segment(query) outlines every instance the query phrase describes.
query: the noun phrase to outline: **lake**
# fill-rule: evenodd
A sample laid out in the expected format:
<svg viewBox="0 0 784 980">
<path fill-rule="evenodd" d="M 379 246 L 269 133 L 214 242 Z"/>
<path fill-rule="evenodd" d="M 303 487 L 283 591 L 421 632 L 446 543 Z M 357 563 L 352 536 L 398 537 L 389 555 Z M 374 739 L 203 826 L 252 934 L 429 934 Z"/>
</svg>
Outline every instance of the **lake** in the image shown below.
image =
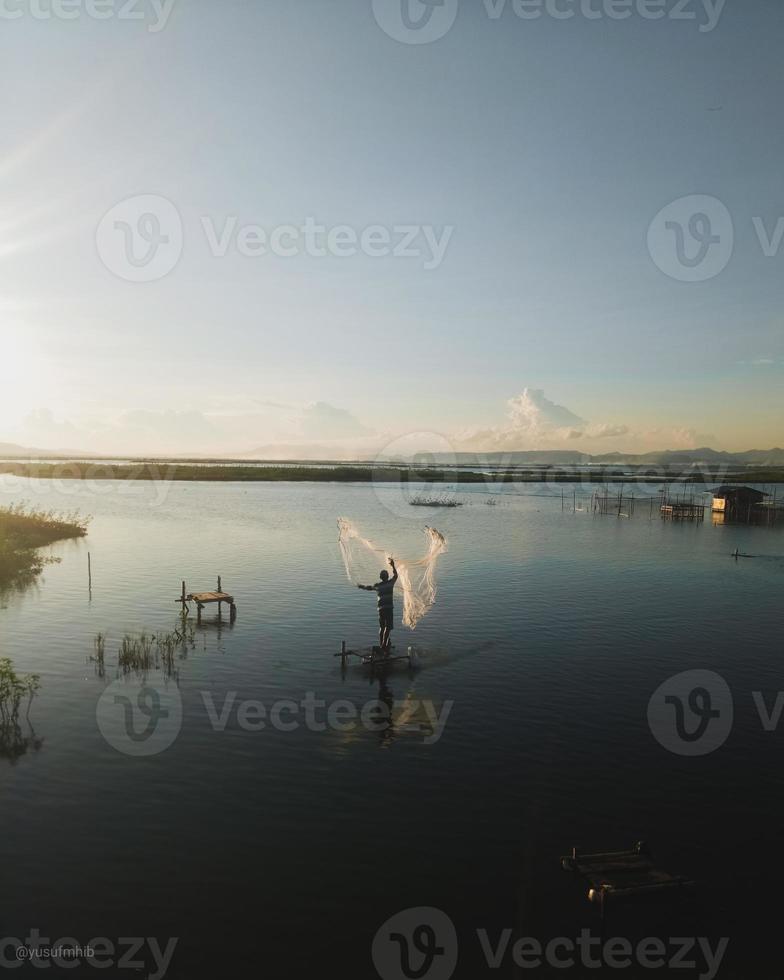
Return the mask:
<svg viewBox="0 0 784 980">
<path fill-rule="evenodd" d="M 618 919 L 618 935 L 730 937 L 720 976 L 766 977 L 778 945 L 778 906 L 767 901 L 778 881 L 782 735 L 764 729 L 753 691 L 772 709 L 781 681 L 784 544 L 781 529 L 662 521 L 645 503 L 629 519 L 592 514 L 589 487 L 566 489 L 566 503 L 543 487 L 457 488 L 450 492 L 466 505 L 448 510 L 409 507 L 400 487 L 345 484 L 173 484 L 163 492 L 148 485 L 111 483 L 95 488 L 65 481 L 57 488 L 16 480 L 0 485 L 0 502 L 24 498 L 37 505 L 94 514 L 88 538 L 52 548 L 60 563 L 49 566 L 36 586 L 0 600 L 0 651 L 22 671 L 40 672 L 42 685 L 22 734 L 32 741 L 14 763 L 0 758 L 0 851 L 3 880 L 0 917 L 4 936 L 110 937 L 178 938 L 168 977 L 258 975 L 375 977 L 372 940 L 386 919 L 406 908 L 435 907 L 450 916 L 460 941 L 456 976 L 525 976 L 507 956 L 496 971 L 487 967 L 476 933 L 572 937 L 600 925 L 583 883 L 560 870 L 559 857 L 577 846 L 587 851 L 623 849 L 644 838 L 663 867 L 696 879 L 699 898 L 664 921 Z M 348 583 L 338 550 L 336 520 L 343 515 L 399 556 L 418 557 L 424 547 L 423 525 L 430 522 L 448 538 L 449 550 L 438 562 L 436 606 L 412 633 L 395 624 L 397 650 L 415 647 L 417 671 L 391 670 L 381 680 L 357 665 L 342 673 L 335 655 L 343 639 L 355 650 L 376 642 L 375 598 Z M 174 628 L 182 578 L 192 590 L 213 589 L 218 575 L 238 604 L 236 622 L 207 610 L 172 678 L 153 670 L 147 678 L 178 725 L 170 744 L 149 755 L 130 755 L 140 744 L 114 735 L 106 691 L 117 680 L 117 649 L 124 634 Z M 691 669 L 716 672 L 731 689 L 735 717 L 725 740 L 705 755 L 684 756 L 648 716 L 650 697 L 668 678 Z M 345 720 L 380 700 L 392 708 L 392 727 Z M 90 659 L 98 632 L 107 634 L 104 678 Z M 132 706 L 142 681 L 130 674 L 118 687 Z M 303 699 L 324 703 L 316 723 L 304 722 Z M 259 730 L 259 704 L 279 715 Z M 88 593 L 87 552 L 91 555 L 92 593 Z M 422 705 L 444 720 L 439 730 Z"/>
</svg>

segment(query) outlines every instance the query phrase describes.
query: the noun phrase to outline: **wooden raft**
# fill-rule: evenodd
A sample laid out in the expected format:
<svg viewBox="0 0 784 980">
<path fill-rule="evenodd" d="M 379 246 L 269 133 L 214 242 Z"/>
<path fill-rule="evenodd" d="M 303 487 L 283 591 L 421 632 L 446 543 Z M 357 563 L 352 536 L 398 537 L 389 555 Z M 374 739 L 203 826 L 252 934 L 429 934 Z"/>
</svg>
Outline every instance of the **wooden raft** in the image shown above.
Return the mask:
<svg viewBox="0 0 784 980">
<path fill-rule="evenodd" d="M 583 855 L 575 848 L 570 856 L 560 858 L 563 869 L 577 874 L 587 880 L 590 886 L 588 897 L 589 901 L 599 904 L 603 915 L 606 902 L 636 898 L 659 893 L 679 891 L 694 888 L 694 882 L 684 877 L 663 871 L 655 867 L 647 844 L 640 840 L 631 850 L 625 851 L 588 854 Z"/>
<path fill-rule="evenodd" d="M 410 648 L 406 655 L 395 655 L 396 647 L 392 646 L 386 656 L 378 646 L 374 646 L 368 651 L 355 651 L 347 649 L 346 641 L 342 641 L 340 652 L 332 655 L 341 658 L 341 666 L 344 670 L 349 662 L 349 658 L 356 657 L 362 666 L 368 666 L 374 669 L 390 669 L 395 663 L 406 662 L 413 670 L 414 664 Z"/>
</svg>

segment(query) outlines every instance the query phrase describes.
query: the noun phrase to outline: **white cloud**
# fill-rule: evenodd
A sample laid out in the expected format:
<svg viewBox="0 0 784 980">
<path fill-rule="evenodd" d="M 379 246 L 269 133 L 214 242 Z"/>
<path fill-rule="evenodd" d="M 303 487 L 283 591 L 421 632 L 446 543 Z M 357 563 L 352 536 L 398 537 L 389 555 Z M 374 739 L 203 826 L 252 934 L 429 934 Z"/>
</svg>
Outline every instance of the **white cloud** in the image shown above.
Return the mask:
<svg viewBox="0 0 784 980">
<path fill-rule="evenodd" d="M 490 429 L 475 429 L 462 432 L 456 437 L 457 449 L 471 451 L 512 451 L 569 449 L 587 453 L 605 453 L 609 451 L 641 452 L 666 448 L 693 448 L 711 441 L 712 437 L 703 435 L 686 427 L 677 427 L 646 432 L 636 431 L 627 424 L 611 422 L 590 422 L 566 407 L 550 400 L 541 389 L 525 388 L 522 393 L 508 401 L 508 424 Z"/>
<path fill-rule="evenodd" d="M 305 407 L 299 418 L 299 428 L 304 439 L 317 441 L 324 440 L 349 439 L 359 438 L 369 435 L 372 431 L 364 425 L 350 412 L 325 402 L 315 402 Z"/>
<path fill-rule="evenodd" d="M 522 393 L 508 401 L 508 413 L 512 428 L 519 434 L 526 434 L 535 437 L 560 429 L 571 429 L 586 425 L 585 421 L 567 408 L 549 400 L 542 389 L 525 388 Z"/>
</svg>

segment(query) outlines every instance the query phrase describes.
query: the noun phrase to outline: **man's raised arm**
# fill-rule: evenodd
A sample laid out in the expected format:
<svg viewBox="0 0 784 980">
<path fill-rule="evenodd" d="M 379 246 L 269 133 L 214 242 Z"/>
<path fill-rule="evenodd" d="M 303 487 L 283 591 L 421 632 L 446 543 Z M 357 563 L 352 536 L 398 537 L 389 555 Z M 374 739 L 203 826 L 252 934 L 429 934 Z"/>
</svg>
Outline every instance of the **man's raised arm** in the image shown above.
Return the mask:
<svg viewBox="0 0 784 980">
<path fill-rule="evenodd" d="M 390 557 L 389 562 L 392 569 L 393 573 L 391 580 L 393 583 L 397 581 L 398 577 L 398 573 L 395 564 L 394 558 Z"/>
</svg>

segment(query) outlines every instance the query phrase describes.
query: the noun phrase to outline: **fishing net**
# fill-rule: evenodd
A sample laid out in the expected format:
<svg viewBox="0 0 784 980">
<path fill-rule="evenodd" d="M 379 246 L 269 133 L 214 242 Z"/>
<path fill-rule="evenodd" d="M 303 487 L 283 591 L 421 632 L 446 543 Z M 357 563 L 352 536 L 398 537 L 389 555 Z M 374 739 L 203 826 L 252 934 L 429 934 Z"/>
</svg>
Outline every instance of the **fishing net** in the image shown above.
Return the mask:
<svg viewBox="0 0 784 980">
<path fill-rule="evenodd" d="M 397 586 L 401 588 L 404 596 L 403 624 L 413 630 L 419 622 L 431 609 L 436 599 L 436 567 L 438 559 L 447 549 L 447 542 L 443 535 L 434 528 L 425 527 L 427 546 L 426 554 L 416 561 L 394 557 L 399 576 Z M 391 553 L 362 536 L 356 526 L 348 519 L 342 518 L 338 520 L 339 544 L 348 579 L 354 584 L 374 584 L 378 579 L 379 570 L 387 566 Z"/>
</svg>

